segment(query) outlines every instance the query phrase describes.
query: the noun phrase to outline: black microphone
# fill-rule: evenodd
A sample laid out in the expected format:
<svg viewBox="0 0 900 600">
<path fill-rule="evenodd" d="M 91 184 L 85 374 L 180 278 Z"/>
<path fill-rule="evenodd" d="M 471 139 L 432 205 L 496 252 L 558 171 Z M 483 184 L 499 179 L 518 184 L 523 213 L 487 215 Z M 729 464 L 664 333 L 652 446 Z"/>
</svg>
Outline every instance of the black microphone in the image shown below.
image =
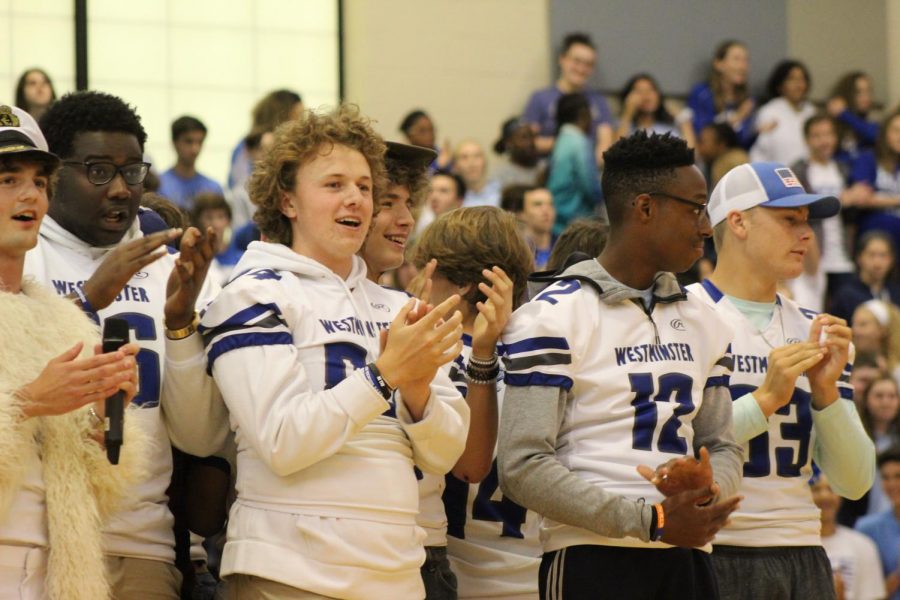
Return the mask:
<svg viewBox="0 0 900 600">
<path fill-rule="evenodd" d="M 105 429 L 104 438 L 108 460 L 112 464 L 118 464 L 121 445 L 123 444 L 124 392 L 120 390 L 105 400 Z M 123 319 L 110 318 L 105 320 L 103 330 L 102 349 L 103 353 L 115 352 L 129 342 L 129 324 Z"/>
</svg>

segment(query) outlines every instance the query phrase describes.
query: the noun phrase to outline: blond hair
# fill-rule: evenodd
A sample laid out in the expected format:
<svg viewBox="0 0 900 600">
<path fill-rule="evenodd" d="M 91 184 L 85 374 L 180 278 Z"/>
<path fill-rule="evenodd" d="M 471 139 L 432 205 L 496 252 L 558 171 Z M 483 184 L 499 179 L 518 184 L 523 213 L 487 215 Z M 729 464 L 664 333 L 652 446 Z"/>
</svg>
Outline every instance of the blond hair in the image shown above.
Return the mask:
<svg viewBox="0 0 900 600">
<path fill-rule="evenodd" d="M 369 119 L 360 115 L 357 106 L 344 105 L 332 112 L 322 114 L 307 110 L 299 120 L 286 122 L 275 130 L 273 144 L 256 164 L 248 185 L 250 199 L 258 207 L 253 219 L 268 241 L 291 246 L 293 241 L 290 221 L 282 212 L 282 201 L 285 194 L 294 191 L 298 170 L 305 162 L 314 160 L 318 156 L 329 153 L 335 145 L 342 145 L 362 153 L 370 168 L 373 184 L 373 195 L 376 199 L 383 193 L 386 183 L 384 156 L 386 146 L 380 135 L 374 132 Z"/>
</svg>

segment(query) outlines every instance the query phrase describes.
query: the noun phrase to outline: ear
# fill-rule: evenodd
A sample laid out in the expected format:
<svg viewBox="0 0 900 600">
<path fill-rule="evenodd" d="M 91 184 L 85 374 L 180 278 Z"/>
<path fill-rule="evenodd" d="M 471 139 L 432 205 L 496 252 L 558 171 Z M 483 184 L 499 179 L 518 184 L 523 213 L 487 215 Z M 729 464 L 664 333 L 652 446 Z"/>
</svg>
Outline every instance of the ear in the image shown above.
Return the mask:
<svg viewBox="0 0 900 600">
<path fill-rule="evenodd" d="M 732 211 L 727 215 L 726 220 L 729 229 L 736 238 L 742 241 L 746 240 L 748 236 L 749 226 L 748 214 L 738 211 Z"/>
<path fill-rule="evenodd" d="M 634 215 L 639 222 L 646 223 L 654 216 L 655 210 L 655 206 L 649 194 L 639 194 L 632 201 Z"/>
<path fill-rule="evenodd" d="M 290 192 L 282 192 L 280 207 L 281 212 L 289 219 L 296 219 L 298 212 L 295 204 L 296 198 L 294 194 Z"/>
</svg>

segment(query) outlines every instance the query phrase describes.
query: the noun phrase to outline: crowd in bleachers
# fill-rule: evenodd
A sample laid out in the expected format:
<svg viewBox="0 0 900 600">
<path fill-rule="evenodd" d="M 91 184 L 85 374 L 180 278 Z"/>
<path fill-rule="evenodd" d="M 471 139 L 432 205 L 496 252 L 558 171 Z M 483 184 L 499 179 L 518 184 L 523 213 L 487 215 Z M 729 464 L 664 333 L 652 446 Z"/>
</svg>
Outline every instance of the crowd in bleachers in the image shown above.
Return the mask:
<svg viewBox="0 0 900 600">
<path fill-rule="evenodd" d="M 875 107 L 871 79 L 862 71 L 847 73 L 822 100 L 809 98 L 812 76 L 802 61 L 785 60 L 775 65 L 761 94 L 750 88 L 751 49 L 737 41 L 725 41 L 714 50 L 707 80 L 695 83 L 684 103 L 667 100 L 652 73 L 635 74 L 614 98 L 588 87 L 595 69 L 603 69 L 591 37 L 581 33 L 567 35 L 558 51 L 559 78 L 521 101 L 522 112 L 498 124 L 497 141 L 489 151 L 462 131 L 446 132 L 410 97 L 410 112 L 397 127 L 397 140 L 434 151 L 426 155 L 427 181 L 409 216 L 397 219 L 403 265 L 378 273 L 380 283 L 403 290 L 416 289 L 429 262 L 454 242 L 437 237 L 448 222 L 439 218 L 459 208 L 494 206 L 515 217 L 507 221 L 464 225 L 479 235 L 500 237 L 511 222 L 527 243 L 530 271 L 557 272 L 575 250 L 596 257 L 606 241 L 609 217 L 601 188 L 604 151 L 639 130 L 681 138 L 691 147 L 711 191 L 732 168 L 751 161 L 786 164 L 808 192 L 840 198 L 841 213 L 814 223 L 814 240 L 799 278 L 782 282 L 780 292 L 815 312 L 826 312 L 847 320 L 852 328 L 856 356 L 852 376 L 856 409 L 879 454 L 877 483 L 859 500 L 841 500 L 822 476 L 810 482 L 812 495 L 821 510 L 823 543 L 831 561 L 838 598 L 900 598 L 900 390 L 900 280 L 895 266 L 900 235 L 900 107 Z M 184 253 L 184 240 L 162 235 L 170 226 L 184 230 L 191 225 L 211 234 L 192 244 L 212 254 L 208 277 L 217 288 L 226 284 L 250 244 L 263 236 L 250 188 L 263 177 L 255 169 L 278 141 L 276 132 L 301 119 L 304 108 L 300 93 L 278 89 L 261 98 L 252 110 L 247 135 L 236 142 L 227 179 L 195 168 L 208 130 L 202 115 L 178 117 L 171 125 L 171 139 L 177 158 L 175 165 L 153 165 L 144 173 L 142 205 L 151 210 L 138 214 L 143 233 Z M 187 534 L 185 506 L 172 494 L 179 565 L 193 587 L 183 597 L 213 598 L 219 565 L 221 523 L 206 530 L 206 550 Z M 14 102 L 40 122 L 57 101 L 49 75 L 38 68 L 21 75 Z M 183 457 L 174 461 L 175 473 L 228 490 L 228 465 Z M 710 239 L 704 257 L 679 279 L 683 285 L 700 281 L 715 268 L 716 254 Z M 478 275 L 441 272 L 435 286 L 477 284 Z M 472 322 L 489 294 L 470 304 Z M 503 287 L 496 276 L 483 276 L 481 285 Z M 440 141 L 438 132 L 459 141 L 454 146 Z M 183 288 L 190 287 L 190 273 L 181 278 Z M 273 531 L 287 522 L 272 518 Z M 210 324 L 204 336 L 224 327 Z M 175 564 L 175 555 L 164 554 L 162 560 Z M 206 296 L 197 289 L 191 302 Z M 479 240 L 468 240 L 475 254 Z"/>
</svg>

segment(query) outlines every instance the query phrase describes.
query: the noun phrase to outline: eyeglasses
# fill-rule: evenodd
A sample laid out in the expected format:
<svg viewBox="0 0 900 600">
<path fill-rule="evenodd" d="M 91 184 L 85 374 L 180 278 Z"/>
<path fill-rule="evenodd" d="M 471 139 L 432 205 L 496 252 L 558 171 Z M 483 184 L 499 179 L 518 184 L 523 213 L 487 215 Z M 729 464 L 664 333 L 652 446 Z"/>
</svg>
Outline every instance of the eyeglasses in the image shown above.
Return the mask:
<svg viewBox="0 0 900 600">
<path fill-rule="evenodd" d="M 709 220 L 708 208 L 708 203 L 700 203 L 665 192 L 658 191 L 656 192 L 647 192 L 647 195 L 654 196 L 662 196 L 690 206 L 692 207 L 692 212 L 700 219 L 705 217 Z"/>
<path fill-rule="evenodd" d="M 85 168 L 88 181 L 93 184 L 99 186 L 107 184 L 113 180 L 117 174 L 121 174 L 123 178 L 128 185 L 137 185 L 143 183 L 149 171 L 151 164 L 146 162 L 139 162 L 118 166 L 111 162 L 104 161 L 96 162 L 63 161 L 63 164 L 76 166 L 81 166 Z"/>
</svg>

